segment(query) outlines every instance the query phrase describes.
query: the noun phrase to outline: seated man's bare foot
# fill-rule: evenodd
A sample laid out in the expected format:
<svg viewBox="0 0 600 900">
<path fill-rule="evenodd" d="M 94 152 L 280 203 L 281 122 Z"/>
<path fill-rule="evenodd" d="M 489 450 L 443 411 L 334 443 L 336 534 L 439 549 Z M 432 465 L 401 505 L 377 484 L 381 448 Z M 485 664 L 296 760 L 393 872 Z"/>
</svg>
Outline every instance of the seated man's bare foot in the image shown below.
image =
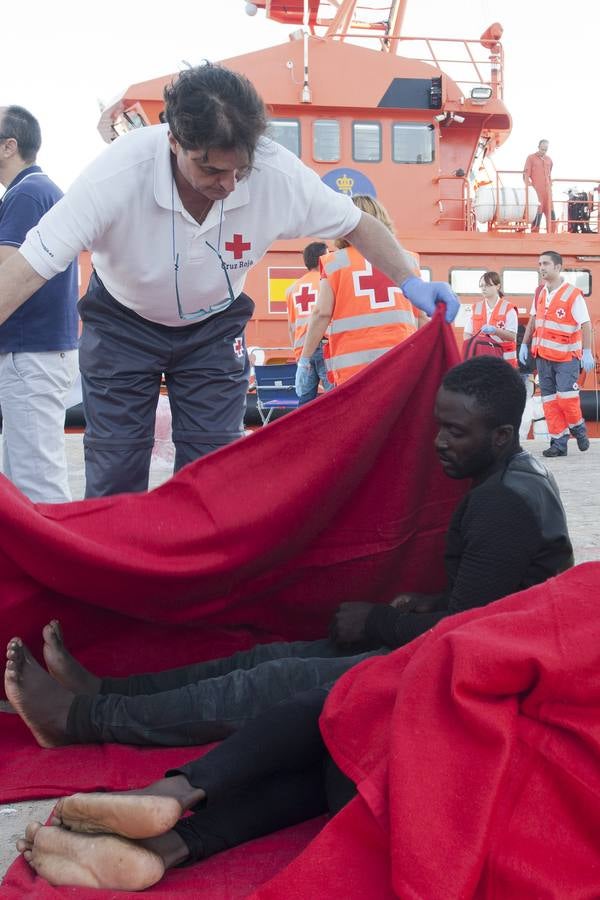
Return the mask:
<svg viewBox="0 0 600 900">
<path fill-rule="evenodd" d="M 32 823 L 27 826 L 25 837 L 17 842 L 17 848 L 31 867 L 52 885 L 68 885 L 126 891 L 142 891 L 162 879 L 166 867 L 165 862 L 157 852 L 115 835 L 84 835 L 71 832 L 62 828 Z"/>
<path fill-rule="evenodd" d="M 15 710 L 29 727 L 40 746 L 50 748 L 64 745 L 69 743 L 66 732 L 67 717 L 74 695 L 59 684 L 40 666 L 20 639 L 16 636 L 7 644 L 7 658 L 4 680 L 6 696 Z"/>
<path fill-rule="evenodd" d="M 59 620 L 52 620 L 44 627 L 42 632 L 44 641 L 43 655 L 49 672 L 59 683 L 75 694 L 97 695 L 100 691 L 101 679 L 87 670 L 70 654 L 65 645 Z"/>
<path fill-rule="evenodd" d="M 142 792 L 131 791 L 120 793 L 78 793 L 59 800 L 52 813 L 52 824 L 61 825 L 74 831 L 85 833 L 107 833 L 116 834 L 127 838 L 142 839 L 163 834 L 171 829 L 181 817 L 184 807 L 175 797 L 146 794 Z"/>
</svg>

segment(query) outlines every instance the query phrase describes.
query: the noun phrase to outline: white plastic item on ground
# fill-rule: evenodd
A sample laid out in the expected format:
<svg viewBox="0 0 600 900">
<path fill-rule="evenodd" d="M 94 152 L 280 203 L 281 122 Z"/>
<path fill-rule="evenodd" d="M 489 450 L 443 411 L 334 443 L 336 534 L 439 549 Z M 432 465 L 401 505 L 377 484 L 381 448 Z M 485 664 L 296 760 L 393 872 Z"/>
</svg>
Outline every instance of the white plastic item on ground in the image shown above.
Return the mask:
<svg viewBox="0 0 600 900">
<path fill-rule="evenodd" d="M 485 185 L 477 189 L 474 199 L 473 207 L 477 221 L 482 224 L 487 223 L 495 219 L 498 223 L 505 223 L 523 220 L 525 209 L 526 189 L 524 185 L 520 187 L 499 187 L 498 192 L 499 207 L 496 211 L 496 190 L 494 185 Z M 534 187 L 528 186 L 527 191 L 529 220 L 534 221 L 539 202 Z"/>
<path fill-rule="evenodd" d="M 542 401 L 540 395 L 535 395 L 532 400 L 533 408 L 533 427 L 534 439 L 542 439 L 549 440 L 549 436 L 547 424 L 544 415 Z"/>
<path fill-rule="evenodd" d="M 170 405 L 166 395 L 161 394 L 157 405 L 155 425 L 155 438 L 152 453 L 152 464 L 161 468 L 172 470 L 175 457 L 175 449 L 172 440 L 172 426 Z"/>
<path fill-rule="evenodd" d="M 519 431 L 519 438 L 521 442 L 527 440 L 530 435 L 531 426 L 534 415 L 534 406 L 533 402 L 534 384 L 532 376 L 528 376 L 525 385 L 527 393 L 527 397 L 526 404 Z"/>
</svg>

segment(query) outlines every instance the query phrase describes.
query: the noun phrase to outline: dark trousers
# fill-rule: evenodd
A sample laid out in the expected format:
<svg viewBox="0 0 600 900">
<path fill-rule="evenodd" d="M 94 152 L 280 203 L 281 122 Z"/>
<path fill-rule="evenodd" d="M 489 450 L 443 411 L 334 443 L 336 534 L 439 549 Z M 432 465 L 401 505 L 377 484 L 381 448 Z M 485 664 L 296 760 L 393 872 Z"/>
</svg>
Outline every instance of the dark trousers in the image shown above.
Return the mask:
<svg viewBox="0 0 600 900">
<path fill-rule="evenodd" d="M 351 667 L 374 652 L 385 653 L 386 649 L 353 655 L 350 648 L 340 649 L 329 639 L 309 642 L 276 642 L 259 645 L 231 656 L 155 673 L 103 679 L 100 694 L 93 696 L 77 695 L 70 708 L 67 725 L 67 734 L 73 743 L 110 742 L 144 745 L 185 746 L 221 739 L 279 702 L 305 691 L 333 682 Z"/>
<path fill-rule="evenodd" d="M 164 372 L 172 415 L 176 471 L 188 463 L 242 436 L 249 368 L 243 331 L 255 306 L 247 295 L 241 294 L 228 309 L 200 323 L 179 327 L 162 326 L 145 319 L 119 304 L 107 291 L 94 272 L 86 294 L 79 305 L 83 328 L 80 344 L 80 364 L 86 428 L 84 439 L 86 478 L 86 497 L 147 490 L 157 405 L 162 377 Z"/>
<path fill-rule="evenodd" d="M 183 774 L 194 787 L 204 789 L 207 800 L 189 816 L 181 820 L 174 828 L 188 846 L 191 862 L 206 858 L 215 853 L 317 816 L 327 811 L 337 812 L 356 792 L 354 784 L 332 763 L 321 736 L 318 723 L 328 690 L 321 688 L 300 694 L 273 707 L 200 759 L 166 774 Z"/>
</svg>

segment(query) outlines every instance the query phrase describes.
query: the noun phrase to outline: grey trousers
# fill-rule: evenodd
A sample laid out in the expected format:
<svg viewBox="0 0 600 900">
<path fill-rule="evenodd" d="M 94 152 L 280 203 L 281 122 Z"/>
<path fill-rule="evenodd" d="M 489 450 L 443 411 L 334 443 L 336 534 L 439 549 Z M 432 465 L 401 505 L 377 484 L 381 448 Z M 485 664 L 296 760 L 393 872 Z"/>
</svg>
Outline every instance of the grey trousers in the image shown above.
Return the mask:
<svg viewBox="0 0 600 900">
<path fill-rule="evenodd" d="M 86 429 L 84 439 L 86 479 L 86 497 L 147 490 L 157 405 L 162 377 L 164 372 L 172 415 L 176 471 L 188 463 L 242 436 L 249 368 L 243 331 L 255 308 L 252 300 L 244 293 L 226 310 L 200 323 L 179 327 L 162 326 L 145 319 L 115 301 L 94 272 L 79 309 L 83 325 L 79 355 Z"/>
<path fill-rule="evenodd" d="M 108 678 L 103 680 L 100 694 L 93 696 L 77 696 L 70 709 L 67 727 L 68 737 L 76 743 L 109 742 L 148 745 L 183 746 L 219 740 L 255 718 L 274 704 L 308 690 L 330 684 L 355 664 L 370 656 L 388 652 L 387 647 L 359 654 L 341 651 L 332 641 L 323 641 L 263 644 L 229 657 L 157 673 L 120 679 Z"/>
</svg>

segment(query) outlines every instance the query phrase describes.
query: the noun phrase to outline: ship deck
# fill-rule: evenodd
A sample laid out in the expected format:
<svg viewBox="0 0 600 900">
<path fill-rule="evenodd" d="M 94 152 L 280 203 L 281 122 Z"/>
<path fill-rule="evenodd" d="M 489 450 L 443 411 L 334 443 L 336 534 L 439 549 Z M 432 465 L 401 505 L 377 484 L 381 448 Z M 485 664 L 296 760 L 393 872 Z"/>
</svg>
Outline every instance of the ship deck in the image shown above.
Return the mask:
<svg viewBox="0 0 600 900">
<path fill-rule="evenodd" d="M 596 560 L 600 562 L 600 493 L 597 488 L 600 483 L 600 439 L 592 439 L 589 452 L 581 453 L 571 447 L 569 457 L 552 460 L 543 460 L 542 451 L 547 445 L 546 440 L 531 440 L 522 446 L 544 461 L 557 479 L 566 510 L 577 563 Z M 33 820 L 45 822 L 55 801 L 42 800 L 0 806 L 0 878 L 16 856 L 15 841 L 23 832 L 26 824 Z M 84 490 L 83 452 L 81 435 L 67 435 L 69 476 L 74 499 L 82 499 Z M 169 477 L 169 472 L 165 464 L 159 461 L 152 464 L 150 484 L 153 489 Z M 7 704 L 0 703 L 0 709 L 7 710 Z"/>
</svg>

